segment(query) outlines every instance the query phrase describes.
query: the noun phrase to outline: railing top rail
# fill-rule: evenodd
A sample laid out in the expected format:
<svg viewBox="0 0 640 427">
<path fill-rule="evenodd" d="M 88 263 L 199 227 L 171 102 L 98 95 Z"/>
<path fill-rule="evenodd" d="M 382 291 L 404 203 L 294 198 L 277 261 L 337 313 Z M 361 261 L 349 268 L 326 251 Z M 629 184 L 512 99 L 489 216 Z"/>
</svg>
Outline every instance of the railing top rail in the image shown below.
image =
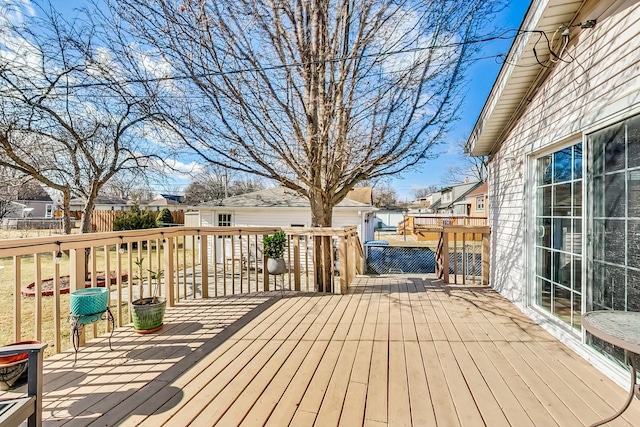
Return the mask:
<svg viewBox="0 0 640 427">
<path fill-rule="evenodd" d="M 490 233 L 490 226 L 465 225 L 446 225 L 442 227 L 444 232 L 449 233 Z"/>
<path fill-rule="evenodd" d="M 195 227 L 180 227 L 157 228 L 137 230 L 65 235 L 60 235 L 41 237 L 0 240 L 0 257 L 19 255 L 26 255 L 34 253 L 52 252 L 60 250 L 78 249 L 95 246 L 109 245 L 133 242 L 144 240 L 150 240 L 189 235 L 214 235 L 218 234 L 231 235 L 257 235 L 272 234 L 281 229 L 291 235 L 336 236 L 346 236 L 358 232 L 356 227 L 335 228 L 271 227 L 211 227 L 207 226 Z"/>
</svg>

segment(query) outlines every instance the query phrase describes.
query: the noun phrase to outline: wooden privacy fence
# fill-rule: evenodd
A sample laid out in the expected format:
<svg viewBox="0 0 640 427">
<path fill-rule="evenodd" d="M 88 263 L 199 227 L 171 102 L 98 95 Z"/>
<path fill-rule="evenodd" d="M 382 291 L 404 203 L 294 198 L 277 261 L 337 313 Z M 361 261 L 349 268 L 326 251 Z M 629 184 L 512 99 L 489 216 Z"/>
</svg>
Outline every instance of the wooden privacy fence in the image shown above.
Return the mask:
<svg viewBox="0 0 640 427">
<path fill-rule="evenodd" d="M 6 324 L 13 324 L 11 337 L 15 342 L 30 339 L 48 342 L 55 352 L 61 352 L 62 338 L 69 336 L 69 326 L 63 326 L 69 312 L 69 293 L 81 288 L 99 286 L 101 271 L 105 282 L 110 283 L 109 306 L 118 326 L 132 321 L 128 303 L 139 298 L 139 284 L 147 296 L 152 292 L 152 271 L 164 271 L 159 295 L 166 297 L 168 307 L 183 299 L 195 299 L 273 290 L 311 291 L 322 289 L 323 293 L 346 293 L 351 282 L 364 268 L 363 252 L 356 228 L 285 228 L 289 241 L 284 256 L 289 270 L 279 277 L 266 274 L 266 260 L 262 254 L 262 238 L 281 229 L 268 227 L 172 227 L 131 231 L 70 235 L 0 241 L 0 260 L 5 268 L 0 283 L 13 291 L 13 317 L 5 310 Z M 84 329 L 94 336 L 109 330 L 110 324 L 104 322 Z M 328 256 L 316 257 L 313 252 L 314 245 L 319 245 Z"/>
<path fill-rule="evenodd" d="M 445 283 L 464 284 L 477 282 L 484 285 L 489 284 L 489 265 L 490 257 L 489 248 L 490 226 L 443 226 L 436 253 L 436 273 Z"/>
<path fill-rule="evenodd" d="M 92 232 L 109 232 L 113 230 L 113 223 L 116 216 L 121 212 L 127 212 L 125 211 L 97 210 L 92 213 L 92 220 L 91 222 Z M 171 211 L 172 219 L 173 224 L 184 224 L 184 211 L 180 210 L 176 211 Z M 156 216 L 158 212 L 154 211 Z"/>
</svg>

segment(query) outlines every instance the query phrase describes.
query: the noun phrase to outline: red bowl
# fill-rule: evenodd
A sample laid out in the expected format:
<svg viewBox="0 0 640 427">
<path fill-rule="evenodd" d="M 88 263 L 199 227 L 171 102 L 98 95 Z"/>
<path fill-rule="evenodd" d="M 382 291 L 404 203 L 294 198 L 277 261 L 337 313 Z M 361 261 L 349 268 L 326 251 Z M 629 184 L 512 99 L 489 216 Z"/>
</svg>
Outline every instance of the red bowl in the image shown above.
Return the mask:
<svg viewBox="0 0 640 427">
<path fill-rule="evenodd" d="M 0 357 L 0 365 L 14 364 L 21 361 L 28 359 L 28 353 L 20 353 L 15 355 L 9 356 Z M 40 341 L 24 341 L 8 344 L 7 346 L 19 345 L 34 344 L 38 344 Z"/>
</svg>

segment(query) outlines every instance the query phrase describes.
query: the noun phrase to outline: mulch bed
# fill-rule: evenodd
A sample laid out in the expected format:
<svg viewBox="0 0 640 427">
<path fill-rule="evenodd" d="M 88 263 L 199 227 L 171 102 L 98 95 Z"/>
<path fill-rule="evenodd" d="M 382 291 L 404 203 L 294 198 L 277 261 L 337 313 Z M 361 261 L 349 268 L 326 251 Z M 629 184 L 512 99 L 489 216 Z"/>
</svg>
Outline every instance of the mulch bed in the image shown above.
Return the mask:
<svg viewBox="0 0 640 427">
<path fill-rule="evenodd" d="M 42 281 L 41 290 L 41 296 L 49 296 L 53 295 L 53 278 L 49 278 Z M 60 293 L 63 294 L 69 293 L 70 289 L 70 276 L 61 276 L 59 280 L 60 286 Z M 35 297 L 35 282 L 32 282 L 21 288 L 21 292 L 23 296 Z M 105 276 L 104 271 L 96 271 L 97 285 L 99 287 L 105 287 Z M 110 284 L 116 284 L 117 273 L 115 271 L 111 271 L 110 278 Z M 89 279 L 85 283 L 86 288 L 91 288 L 91 279 L 90 281 L 91 273 L 88 274 Z M 128 273 L 122 273 L 121 281 L 126 281 L 128 278 Z"/>
</svg>

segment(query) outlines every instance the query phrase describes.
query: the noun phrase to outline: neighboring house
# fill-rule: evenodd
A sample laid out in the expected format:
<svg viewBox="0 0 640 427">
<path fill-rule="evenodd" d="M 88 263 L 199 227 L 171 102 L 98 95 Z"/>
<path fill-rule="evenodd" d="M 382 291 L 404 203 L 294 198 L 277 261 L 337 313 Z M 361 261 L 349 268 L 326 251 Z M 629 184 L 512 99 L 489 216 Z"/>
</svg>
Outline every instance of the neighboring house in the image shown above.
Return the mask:
<svg viewBox="0 0 640 427">
<path fill-rule="evenodd" d="M 276 187 L 203 203 L 194 207 L 200 214 L 199 225 L 216 226 L 232 226 L 236 227 L 245 226 L 305 227 L 311 226 L 311 211 L 309 201 L 292 190 L 281 187 Z M 333 209 L 333 227 L 357 226 L 361 242 L 373 240 L 375 223 L 374 218 L 375 209 L 371 203 L 365 203 L 346 198 Z"/>
<path fill-rule="evenodd" d="M 127 200 L 119 198 L 112 197 L 100 195 L 95 199 L 95 206 L 94 210 L 100 211 L 107 210 L 115 210 L 119 211 L 128 209 L 131 205 Z M 85 205 L 84 201 L 81 198 L 73 197 L 70 202 L 70 207 L 71 211 L 82 211 Z"/>
<path fill-rule="evenodd" d="M 426 197 L 418 199 L 407 206 L 408 215 L 432 214 L 433 212 L 434 204 L 437 204 L 440 199 L 441 195 L 439 191 L 433 193 Z"/>
<path fill-rule="evenodd" d="M 621 352 L 584 332 L 581 323 L 581 314 L 594 310 L 617 310 L 640 311 L 640 167 L 640 70 L 637 50 L 640 33 L 640 1 L 597 0 L 586 2 L 571 0 L 534 0 L 530 7 L 466 146 L 469 154 L 489 156 L 489 201 L 488 222 L 491 227 L 491 285 L 566 344 L 618 381 L 626 383 L 627 374 L 602 353 L 621 358 Z M 556 39 L 539 43 L 541 31 Z"/>
<path fill-rule="evenodd" d="M 488 207 L 488 183 L 485 182 L 474 190 L 467 194 L 466 198 L 466 202 L 469 207 L 469 217 L 480 217 L 484 218 L 487 217 Z"/>
<path fill-rule="evenodd" d="M 468 194 L 482 185 L 482 182 L 471 182 L 442 188 L 440 191 L 433 193 L 429 196 L 411 204 L 409 207 L 409 215 L 414 216 L 423 216 L 436 215 L 443 216 L 447 215 L 464 216 L 469 216 L 469 206 L 465 199 Z"/>
<path fill-rule="evenodd" d="M 482 185 L 481 181 L 480 182 L 466 183 L 444 188 L 440 190 L 441 196 L 438 205 L 432 205 L 433 212 L 440 215 L 469 216 L 469 209 L 468 205 L 465 201 L 467 195 L 472 191 Z"/>
<path fill-rule="evenodd" d="M 163 208 L 167 208 L 172 211 L 185 209 L 187 207 L 184 203 L 184 196 L 165 194 L 160 194 L 158 198 L 155 199 L 144 204 L 145 207 L 159 211 L 163 209 Z M 142 202 L 140 206 L 143 206 Z"/>
<path fill-rule="evenodd" d="M 56 204 L 52 198 L 39 183 L 31 181 L 23 185 L 15 201 L 16 208 L 13 213 L 12 217 L 17 218 L 50 219 L 54 218 L 56 208 Z"/>
<path fill-rule="evenodd" d="M 20 191 L 15 201 L 11 201 L 11 208 L 7 210 L 6 214 L 2 220 L 2 227 L 7 228 L 27 229 L 30 228 L 59 228 L 61 224 L 62 211 L 58 210 L 56 202 L 43 186 L 33 180 L 20 187 Z"/>
</svg>

